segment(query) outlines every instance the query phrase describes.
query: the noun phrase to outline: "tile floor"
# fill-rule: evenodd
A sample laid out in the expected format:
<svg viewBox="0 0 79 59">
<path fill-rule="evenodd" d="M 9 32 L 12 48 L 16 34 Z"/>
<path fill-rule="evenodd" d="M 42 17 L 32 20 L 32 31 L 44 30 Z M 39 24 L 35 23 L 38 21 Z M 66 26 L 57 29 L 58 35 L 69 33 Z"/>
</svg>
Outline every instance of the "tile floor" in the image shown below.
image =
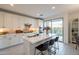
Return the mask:
<svg viewBox="0 0 79 59">
<path fill-rule="evenodd" d="M 59 49 L 56 50 L 56 54 L 55 55 L 79 55 L 79 47 L 76 51 L 75 46 L 76 45 L 70 44 L 66 44 L 62 42 L 59 42 Z M 46 55 L 51 55 L 49 54 L 51 53 L 47 54 L 49 53 L 46 51 L 43 53 Z M 55 54 L 51 54 L 52 55 L 53 55 Z M 53 51 L 53 48 L 52 49 Z"/>
<path fill-rule="evenodd" d="M 59 43 L 59 49 L 56 50 L 56 55 L 79 55 L 79 49 L 76 50 L 75 47 L 75 45 L 71 44 L 67 44 L 60 42 Z M 52 55 L 53 55 L 53 54 L 52 53 Z"/>
<path fill-rule="evenodd" d="M 76 51 L 75 46 L 76 45 L 71 44 L 67 44 L 60 42 L 59 43 L 59 49 L 56 50 L 56 55 L 79 55 L 79 47 Z M 2 50 L 0 50 L 0 55 L 25 55 L 23 49 L 23 45 L 18 45 L 16 46 Z M 37 54 L 39 52 L 37 49 Z M 47 52 L 46 53 L 45 51 L 46 55 L 48 55 Z M 50 54 L 53 55 L 55 54 Z M 17 51 L 17 52 L 16 53 L 16 51 Z"/>
</svg>

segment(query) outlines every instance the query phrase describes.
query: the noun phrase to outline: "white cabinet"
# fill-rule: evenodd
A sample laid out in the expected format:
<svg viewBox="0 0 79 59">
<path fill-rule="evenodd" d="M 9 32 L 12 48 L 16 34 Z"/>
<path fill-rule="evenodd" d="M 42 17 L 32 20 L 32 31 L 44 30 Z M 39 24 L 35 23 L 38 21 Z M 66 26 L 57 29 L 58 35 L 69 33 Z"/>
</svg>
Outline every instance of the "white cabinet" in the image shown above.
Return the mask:
<svg viewBox="0 0 79 59">
<path fill-rule="evenodd" d="M 3 28 L 1 27 L 11 28 L 15 28 L 19 27 L 24 28 L 24 24 L 32 24 L 32 27 L 36 27 L 35 28 L 39 26 L 35 24 L 37 24 L 37 20 L 23 16 L 13 14 L 5 12 L 0 12 L 0 27 Z"/>
<path fill-rule="evenodd" d="M 0 36 L 0 49 L 2 49 L 8 47 L 8 46 L 10 42 L 11 41 L 4 36 Z"/>
<path fill-rule="evenodd" d="M 0 28 L 4 27 L 3 23 L 4 25 L 4 13 L 2 12 L 0 12 Z"/>
<path fill-rule="evenodd" d="M 19 20 L 20 22 L 19 18 L 20 16 L 13 14 L 2 12 L 0 12 L 0 28 L 6 27 L 7 28 L 14 28 L 19 27 Z"/>
<path fill-rule="evenodd" d="M 15 35 L 17 34 L 7 34 L 7 37 L 10 43 L 8 44 L 12 46 L 12 45 L 16 45 L 24 42 L 23 40 L 24 39 L 17 36 Z"/>
<path fill-rule="evenodd" d="M 8 35 L 0 36 L 0 49 L 1 49 L 15 45 L 19 44 L 24 42 L 23 39 L 12 34 L 13 35 L 9 34 Z"/>
<path fill-rule="evenodd" d="M 17 19 L 13 19 L 17 17 L 14 17 L 14 15 L 7 13 L 5 13 L 5 17 L 4 26 L 7 28 L 14 28 L 14 24 L 16 27 L 16 23 L 13 21 Z"/>
</svg>

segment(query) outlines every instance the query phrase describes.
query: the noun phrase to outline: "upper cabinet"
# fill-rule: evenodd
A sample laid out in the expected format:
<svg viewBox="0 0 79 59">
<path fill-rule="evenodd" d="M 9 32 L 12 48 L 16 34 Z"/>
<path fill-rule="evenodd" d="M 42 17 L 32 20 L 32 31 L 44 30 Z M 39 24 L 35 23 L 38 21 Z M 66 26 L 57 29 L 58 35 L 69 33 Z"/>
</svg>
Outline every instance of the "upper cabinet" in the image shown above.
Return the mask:
<svg viewBox="0 0 79 59">
<path fill-rule="evenodd" d="M 3 12 L 0 12 L 0 28 L 4 27 L 3 23 L 4 25 L 4 17 L 5 19 L 4 14 Z"/>
<path fill-rule="evenodd" d="M 5 25 L 4 23 L 5 27 L 10 28 L 16 28 L 20 27 L 21 20 L 19 19 L 22 19 L 21 16 L 20 16 L 13 14 L 6 13 L 5 16 Z M 22 26 L 23 26 L 23 25 L 22 24 Z"/>
<path fill-rule="evenodd" d="M 8 28 L 12 28 L 23 27 L 25 22 L 26 18 L 25 18 L 21 16 L 9 13 L 1 12 L 0 13 L 0 28 L 4 28 L 2 27 Z"/>
<path fill-rule="evenodd" d="M 22 28 L 24 28 L 24 24 L 32 24 L 32 27 L 36 28 L 37 26 L 37 20 L 30 18 L 22 16 L 9 13 L 5 12 L 0 12 L 0 28 L 19 28 L 17 27 Z"/>
<path fill-rule="evenodd" d="M 5 14 L 4 25 L 6 28 L 13 28 L 13 15 L 6 13 Z"/>
</svg>

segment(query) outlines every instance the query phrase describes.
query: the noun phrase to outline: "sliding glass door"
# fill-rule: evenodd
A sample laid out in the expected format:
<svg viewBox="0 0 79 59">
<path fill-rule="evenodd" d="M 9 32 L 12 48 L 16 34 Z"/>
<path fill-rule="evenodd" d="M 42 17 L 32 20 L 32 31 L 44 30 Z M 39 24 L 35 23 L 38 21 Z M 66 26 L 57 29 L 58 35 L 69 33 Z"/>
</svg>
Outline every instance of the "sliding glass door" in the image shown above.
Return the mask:
<svg viewBox="0 0 79 59">
<path fill-rule="evenodd" d="M 64 31 L 63 24 L 63 18 L 59 18 L 57 19 L 49 20 L 44 22 L 44 27 L 48 27 L 47 26 L 51 28 L 51 31 L 50 29 L 49 34 L 57 34 L 55 35 L 59 36 L 59 41 L 63 41 L 63 35 Z"/>
<path fill-rule="evenodd" d="M 52 28 L 51 26 L 52 30 L 52 33 L 54 33 L 59 36 L 59 41 L 63 41 L 63 35 L 64 31 L 63 24 L 63 18 L 59 18 L 59 19 L 52 20 Z"/>
</svg>

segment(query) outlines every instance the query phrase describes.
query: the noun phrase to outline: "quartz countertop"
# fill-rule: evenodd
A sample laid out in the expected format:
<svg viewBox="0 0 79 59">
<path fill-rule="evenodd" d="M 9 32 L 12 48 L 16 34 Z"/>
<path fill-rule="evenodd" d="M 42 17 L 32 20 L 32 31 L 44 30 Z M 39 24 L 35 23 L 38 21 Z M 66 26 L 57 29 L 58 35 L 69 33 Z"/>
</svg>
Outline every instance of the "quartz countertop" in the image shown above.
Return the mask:
<svg viewBox="0 0 79 59">
<path fill-rule="evenodd" d="M 39 42 L 48 38 L 53 38 L 51 37 L 55 38 L 57 36 L 55 34 L 49 35 L 44 34 L 40 34 L 39 36 L 30 37 L 24 36 L 25 37 L 22 37 L 28 41 L 33 44 Z"/>
</svg>

